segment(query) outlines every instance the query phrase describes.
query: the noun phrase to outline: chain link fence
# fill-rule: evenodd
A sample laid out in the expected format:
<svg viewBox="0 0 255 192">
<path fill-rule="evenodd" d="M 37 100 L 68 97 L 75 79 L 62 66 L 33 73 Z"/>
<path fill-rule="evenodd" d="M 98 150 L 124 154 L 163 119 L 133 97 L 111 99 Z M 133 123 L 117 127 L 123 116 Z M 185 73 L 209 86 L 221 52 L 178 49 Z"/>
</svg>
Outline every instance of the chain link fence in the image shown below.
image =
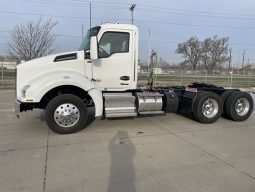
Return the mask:
<svg viewBox="0 0 255 192">
<path fill-rule="evenodd" d="M 250 89 L 255 88 L 255 75 L 250 73 L 242 74 L 236 74 L 224 72 L 217 72 L 213 74 L 209 74 L 205 71 L 201 71 L 203 70 L 193 72 L 180 70 L 173 72 L 161 74 L 155 74 L 154 81 L 154 85 L 159 86 L 157 85 L 176 86 L 186 86 L 193 82 L 208 83 L 213 84 L 227 88 L 227 87 L 238 88 L 246 88 Z M 0 60 L 0 89 L 2 90 L 15 89 L 15 77 L 16 73 L 15 71 L 16 63 L 3 63 L 2 64 Z M 138 86 L 146 86 L 148 77 L 146 72 L 142 72 L 144 73 L 139 73 L 138 78 Z"/>
<path fill-rule="evenodd" d="M 14 62 L 10 62 L 0 61 L 0 89 L 2 90 L 15 89 L 15 83 L 16 69 L 16 63 Z"/>
<path fill-rule="evenodd" d="M 221 86 L 227 88 L 246 88 L 250 89 L 255 88 L 255 75 L 250 73 L 240 74 L 228 72 L 222 72 L 218 71 L 213 73 L 214 74 L 209 74 L 205 71 L 194 71 L 196 72 L 185 71 L 179 70 L 181 71 L 177 71 L 170 73 L 166 74 L 154 74 L 154 85 L 156 86 L 160 85 L 173 86 L 186 86 L 194 82 L 203 83 L 216 84 L 214 85 Z M 139 73 L 139 75 L 138 82 L 139 86 L 143 86 L 147 84 L 147 77 L 148 77 L 147 73 Z"/>
</svg>

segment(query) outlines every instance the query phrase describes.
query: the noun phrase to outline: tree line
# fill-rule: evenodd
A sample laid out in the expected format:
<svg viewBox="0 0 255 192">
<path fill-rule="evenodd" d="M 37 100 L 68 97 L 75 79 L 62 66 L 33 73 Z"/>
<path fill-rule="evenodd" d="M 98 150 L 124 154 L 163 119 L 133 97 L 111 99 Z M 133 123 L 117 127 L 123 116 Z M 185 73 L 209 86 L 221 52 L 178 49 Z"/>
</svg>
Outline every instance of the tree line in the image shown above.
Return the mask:
<svg viewBox="0 0 255 192">
<path fill-rule="evenodd" d="M 202 41 L 200 40 L 196 37 L 192 37 L 186 41 L 182 43 L 178 44 L 178 46 L 176 50 L 176 53 L 181 55 L 185 59 L 182 64 L 187 64 L 191 66 L 193 71 L 197 69 L 198 66 L 204 66 L 204 67 L 210 75 L 211 74 L 215 68 L 220 67 L 227 61 L 229 61 L 230 57 L 228 55 L 228 50 L 229 52 L 228 46 L 229 38 L 227 37 L 220 38 L 217 36 L 212 37 L 214 38 L 207 38 Z"/>
<path fill-rule="evenodd" d="M 36 22 L 31 21 L 24 23 L 19 24 L 13 27 L 13 28 L 9 33 L 10 38 L 8 40 L 7 46 L 9 55 L 13 58 L 18 61 L 25 60 L 29 60 L 44 56 L 53 53 L 56 49 L 55 43 L 56 39 L 56 35 L 52 32 L 57 24 L 57 22 L 49 19 L 43 23 L 41 19 Z"/>
<path fill-rule="evenodd" d="M 56 45 L 55 47 L 56 35 L 52 32 L 57 24 L 58 23 L 50 19 L 44 22 L 40 19 L 39 21 L 35 22 L 31 21 L 26 23 L 22 23 L 15 26 L 9 33 L 10 37 L 7 45 L 8 49 L 9 55 L 16 60 L 29 60 L 49 54 L 55 51 Z M 229 38 L 225 37 L 221 38 L 215 36 L 212 38 L 207 38 L 202 41 L 195 36 L 182 43 L 178 44 L 177 48 L 175 52 L 181 55 L 185 59 L 179 66 L 190 66 L 193 71 L 201 68 L 205 69 L 208 73 L 212 73 L 216 68 L 220 68 L 224 63 L 230 59 L 228 56 L 228 46 Z M 162 66 L 158 67 L 163 67 L 170 69 L 170 64 L 166 61 L 158 59 Z"/>
</svg>

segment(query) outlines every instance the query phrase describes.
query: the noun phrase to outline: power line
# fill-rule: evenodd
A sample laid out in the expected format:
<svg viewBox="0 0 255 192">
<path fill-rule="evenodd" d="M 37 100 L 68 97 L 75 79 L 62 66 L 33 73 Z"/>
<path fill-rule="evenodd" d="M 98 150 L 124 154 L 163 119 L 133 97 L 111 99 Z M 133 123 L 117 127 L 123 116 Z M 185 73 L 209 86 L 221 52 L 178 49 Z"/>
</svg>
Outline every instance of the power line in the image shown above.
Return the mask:
<svg viewBox="0 0 255 192">
<path fill-rule="evenodd" d="M 72 16 L 56 15 L 47 14 L 37 13 L 32 13 L 24 12 L 8 11 L 0 10 L 0 13 L 10 14 L 23 15 L 35 16 L 48 17 L 60 18 L 71 19 L 89 19 L 89 17 L 77 16 Z M 95 20 L 105 20 L 102 18 L 98 18 L 97 19 L 96 17 L 91 19 Z M 111 20 L 116 21 L 116 19 L 112 18 L 107 18 L 107 20 Z M 121 19 L 124 20 L 129 20 L 127 19 Z"/>
<path fill-rule="evenodd" d="M 200 17 L 213 18 L 226 19 L 230 19 L 247 20 L 255 20 L 255 17 L 246 17 L 230 16 L 214 15 L 202 14 L 194 13 L 190 13 L 174 11 L 158 11 L 153 9 L 139 8 L 136 10 L 141 11 L 150 12 L 150 13 L 152 12 L 162 14 L 166 14 L 164 13 L 171 14 L 185 16 L 199 17 L 202 18 Z"/>
<path fill-rule="evenodd" d="M 177 9 L 172 9 L 155 6 L 151 6 L 140 4 L 138 4 L 139 6 L 138 10 L 150 12 L 160 13 L 160 14 L 164 13 L 173 14 L 184 16 L 206 17 L 213 18 L 237 19 L 244 20 L 255 20 L 255 15 L 241 14 L 212 12 L 202 11 L 187 10 Z M 46 0 L 42 1 L 34 0 L 21 0 L 24 1 L 34 3 L 46 4 L 50 4 L 75 7 L 88 7 L 83 4 L 88 3 L 90 2 L 86 0 L 80 0 L 64 1 L 58 2 L 60 1 L 52 0 Z M 113 2 L 93 1 L 93 8 L 100 8 L 121 9 L 126 9 L 128 4 L 122 3 Z M 82 4 L 75 4 L 72 2 L 77 2 Z"/>
<path fill-rule="evenodd" d="M 37 1 L 39 0 L 20 0 L 22 1 L 32 3 L 38 4 L 55 5 L 65 6 L 72 7 L 88 7 L 88 5 L 85 5 L 84 3 L 80 3 L 76 4 L 78 3 L 68 2 L 63 2 L 62 0 L 62 2 L 51 0 Z M 103 5 L 97 4 L 99 5 L 94 5 L 94 1 L 93 4 L 93 8 L 99 8 L 116 9 L 126 9 L 127 7 L 128 6 L 112 5 L 110 3 L 106 4 L 101 4 Z M 86 3 L 89 3 L 89 1 L 86 1 Z"/>
<path fill-rule="evenodd" d="M 117 2 L 113 2 L 99 1 L 93 1 L 93 4 L 96 4 L 94 3 L 99 4 L 108 4 L 121 5 L 125 5 L 129 6 L 131 4 L 127 3 L 123 3 L 123 2 L 121 3 Z M 91 1 L 87 0 L 71 0 L 73 2 L 77 2 L 88 3 Z"/>
<path fill-rule="evenodd" d="M 253 14 L 238 14 L 234 13 L 218 12 L 200 11 L 195 10 L 179 9 L 167 8 L 153 5 L 143 4 L 135 4 L 144 9 L 146 9 L 161 10 L 162 13 L 162 10 L 167 11 L 183 12 L 190 13 L 202 14 L 215 15 L 229 16 L 248 17 L 255 17 L 255 15 Z M 48 0 L 41 1 L 39 0 L 21 0 L 24 1 L 39 3 L 56 3 L 61 4 L 66 3 L 73 4 L 73 2 L 84 3 L 88 3 L 91 1 L 87 0 L 76 0 L 64 1 Z M 129 6 L 129 3 L 125 3 L 101 1 L 93 1 L 93 4 L 113 5 L 124 6 Z"/>
<path fill-rule="evenodd" d="M 218 28 L 225 28 L 238 29 L 242 28 L 241 29 L 245 28 L 246 29 L 255 29 L 255 27 L 243 26 L 233 26 L 217 25 L 212 25 L 196 24 L 183 23 L 167 22 L 157 21 L 141 20 L 137 19 L 137 21 L 146 22 L 148 22 L 158 24 L 172 25 L 181 26 L 199 27 L 203 27 Z"/>
<path fill-rule="evenodd" d="M 193 13 L 201 14 L 216 15 L 234 16 L 245 17 L 255 17 L 255 15 L 253 14 L 241 14 L 221 12 L 215 12 L 203 11 L 199 11 L 183 9 L 171 9 L 163 7 L 155 6 L 156 5 L 151 5 L 137 4 L 138 6 L 157 9 L 163 10 L 174 11 L 184 12 Z"/>
<path fill-rule="evenodd" d="M 221 28 L 238 29 L 255 29 L 255 27 L 245 26 L 234 26 L 216 25 L 211 25 L 197 24 L 181 23 L 171 22 L 153 21 L 149 20 L 137 19 L 137 21 L 142 22 L 152 23 L 156 24 L 160 24 L 171 25 L 180 26 L 199 27 Z M 8 11 L 0 10 L 0 12 L 8 14 L 17 14 L 34 16 L 49 17 L 63 18 L 72 19 L 89 19 L 89 17 L 73 16 L 54 15 L 37 13 L 30 13 L 22 12 Z M 108 20 L 117 21 L 115 20 L 117 19 L 108 18 L 109 19 L 97 18 L 91 18 L 94 20 Z M 125 21 L 129 19 L 123 18 L 125 19 L 118 19 L 117 20 L 121 20 Z"/>
</svg>

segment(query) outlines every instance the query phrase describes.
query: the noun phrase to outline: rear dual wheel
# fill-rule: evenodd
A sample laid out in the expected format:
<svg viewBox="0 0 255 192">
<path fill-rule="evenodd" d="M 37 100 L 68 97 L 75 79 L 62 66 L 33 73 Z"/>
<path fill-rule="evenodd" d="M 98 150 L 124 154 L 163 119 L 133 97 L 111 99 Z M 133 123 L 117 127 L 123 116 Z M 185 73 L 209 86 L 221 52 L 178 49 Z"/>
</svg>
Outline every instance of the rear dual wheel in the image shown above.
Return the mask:
<svg viewBox="0 0 255 192">
<path fill-rule="evenodd" d="M 250 94 L 246 93 L 247 92 L 235 91 L 229 95 L 224 104 L 224 110 L 225 116 L 229 119 L 236 121 L 244 121 L 249 118 L 253 110 L 253 100 Z"/>
<path fill-rule="evenodd" d="M 218 120 L 222 113 L 223 107 L 223 101 L 221 97 L 215 93 L 211 92 L 201 92 L 199 93 L 198 93 L 193 103 L 192 110 L 195 121 L 196 120 L 200 122 L 205 124 L 209 124 L 214 122 Z"/>
</svg>

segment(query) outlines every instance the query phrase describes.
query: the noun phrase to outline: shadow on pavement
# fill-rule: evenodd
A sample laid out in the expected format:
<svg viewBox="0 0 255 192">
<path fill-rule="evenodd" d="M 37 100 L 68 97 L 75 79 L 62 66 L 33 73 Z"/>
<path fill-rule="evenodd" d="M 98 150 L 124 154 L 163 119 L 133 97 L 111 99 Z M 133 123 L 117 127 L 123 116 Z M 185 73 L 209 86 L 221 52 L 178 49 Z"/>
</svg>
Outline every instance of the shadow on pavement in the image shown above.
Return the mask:
<svg viewBox="0 0 255 192">
<path fill-rule="evenodd" d="M 108 192 L 136 192 L 135 183 L 136 178 L 135 169 L 133 163 L 133 159 L 135 155 L 136 151 L 134 144 L 132 142 L 129 137 L 128 133 L 124 131 L 118 131 L 118 133 L 111 140 L 108 146 L 111 158 L 110 176 L 110 180 L 108 190 Z"/>
</svg>

